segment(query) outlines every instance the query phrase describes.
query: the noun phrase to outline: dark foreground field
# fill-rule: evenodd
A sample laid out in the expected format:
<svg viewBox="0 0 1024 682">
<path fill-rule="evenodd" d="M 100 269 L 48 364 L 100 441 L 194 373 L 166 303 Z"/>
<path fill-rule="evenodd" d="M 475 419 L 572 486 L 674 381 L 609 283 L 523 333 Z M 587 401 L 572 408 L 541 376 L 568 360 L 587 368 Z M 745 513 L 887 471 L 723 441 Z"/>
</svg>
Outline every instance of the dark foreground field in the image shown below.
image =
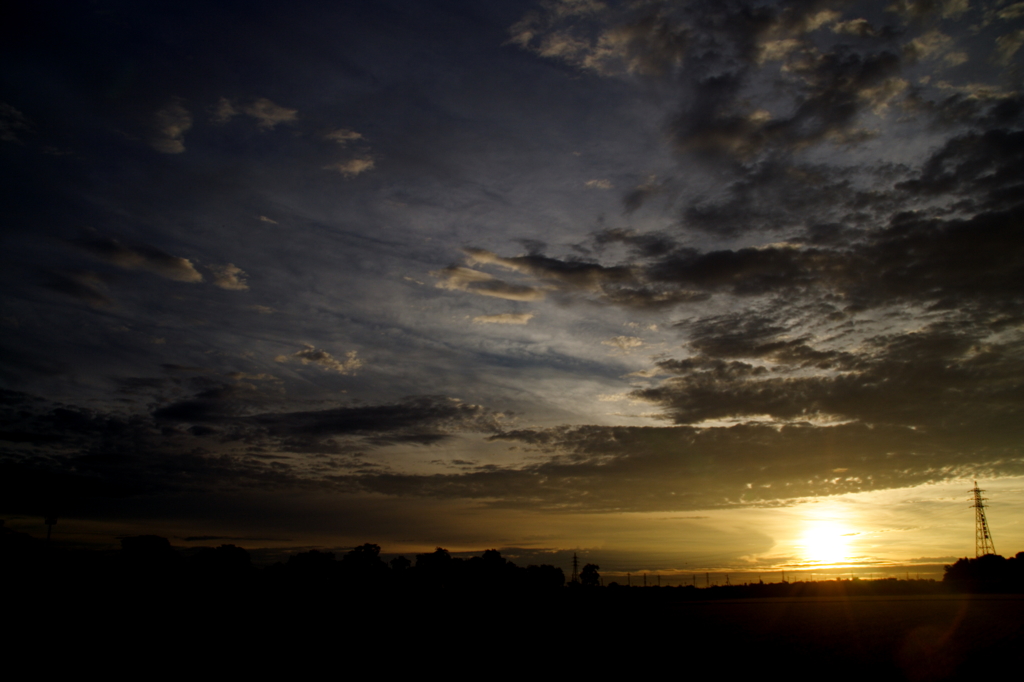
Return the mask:
<svg viewBox="0 0 1024 682">
<path fill-rule="evenodd" d="M 964 679 L 986 670 L 993 675 L 1015 670 L 1011 677 L 1018 675 L 1024 655 L 1024 600 L 1019 596 L 975 596 L 815 599 L 811 598 L 722 601 L 683 604 L 659 616 L 649 614 L 683 650 L 706 652 L 718 658 L 723 668 L 800 673 L 800 677 L 817 672 L 822 678 L 886 678 L 920 680 Z"/>
<path fill-rule="evenodd" d="M 7 661 L 32 660 L 52 674 L 115 670 L 134 675 L 199 670 L 241 677 L 301 677 L 321 669 L 340 677 L 438 677 L 557 678 L 569 681 L 646 678 L 712 679 L 943 680 L 988 677 L 1019 679 L 1024 652 L 1024 598 L 1018 581 L 974 576 L 940 582 L 911 580 L 795 582 L 707 588 L 566 585 L 561 570 L 550 566 L 517 567 L 493 550 L 463 561 L 441 550 L 385 565 L 375 544 L 355 548 L 338 561 L 333 554 L 306 552 L 257 570 L 244 550 L 231 546 L 199 550 L 186 557 L 155 535 L 124 540 L 120 552 L 64 551 L 8 532 L 7 552 L 0 552 L 0 642 Z"/>
<path fill-rule="evenodd" d="M 445 676 L 532 678 L 540 670 L 566 680 L 635 678 L 732 679 L 927 680 L 976 679 L 980 674 L 1018 680 L 1024 649 L 1024 599 L 1019 595 L 977 595 L 915 597 L 779 598 L 662 603 L 646 598 L 640 603 L 580 591 L 551 599 L 510 599 L 492 595 L 398 599 L 320 600 L 307 592 L 272 600 L 219 599 L 211 594 L 165 598 L 151 591 L 144 599 L 61 603 L 39 601 L 41 609 L 22 610 L 17 628 L 38 655 L 44 641 L 89 666 L 107 666 L 112 659 L 129 668 L 203 660 L 236 672 L 326 666 L 347 669 L 356 662 L 376 677 L 404 676 L 433 669 Z"/>
</svg>

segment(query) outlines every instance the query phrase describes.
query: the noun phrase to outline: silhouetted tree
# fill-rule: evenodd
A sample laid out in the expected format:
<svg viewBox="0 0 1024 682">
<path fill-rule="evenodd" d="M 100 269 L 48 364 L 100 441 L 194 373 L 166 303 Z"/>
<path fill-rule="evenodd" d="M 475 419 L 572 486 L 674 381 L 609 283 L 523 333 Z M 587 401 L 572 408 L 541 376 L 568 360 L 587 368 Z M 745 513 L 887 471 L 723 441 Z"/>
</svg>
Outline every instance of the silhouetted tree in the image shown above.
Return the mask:
<svg viewBox="0 0 1024 682">
<path fill-rule="evenodd" d="M 371 543 L 367 543 L 354 548 L 344 555 L 341 562 L 341 572 L 344 576 L 348 588 L 364 589 L 381 587 L 387 580 L 389 576 L 386 563 L 379 557 L 381 546 Z"/>
<path fill-rule="evenodd" d="M 253 569 L 249 553 L 244 549 L 231 544 L 224 544 L 216 548 L 202 547 L 188 562 L 190 569 L 195 573 L 212 576 L 227 577 L 235 577 L 247 574 Z"/>
<path fill-rule="evenodd" d="M 247 551 L 232 544 L 226 544 L 215 548 L 206 547 L 198 549 L 196 553 L 186 559 L 184 575 L 189 582 L 189 588 L 194 594 L 200 592 L 212 592 L 222 597 L 225 593 L 237 594 L 243 591 L 246 595 L 258 576 Z"/>
<path fill-rule="evenodd" d="M 595 564 L 586 564 L 581 571 L 579 576 L 580 582 L 583 586 L 596 587 L 600 585 L 600 576 L 598 572 L 600 567 Z"/>
<path fill-rule="evenodd" d="M 122 548 L 120 553 L 121 565 L 126 572 L 125 578 L 131 580 L 166 580 L 176 573 L 180 566 L 181 558 L 174 550 L 167 539 L 156 535 L 145 535 L 141 536 L 127 537 L 121 539 Z"/>
<path fill-rule="evenodd" d="M 565 576 L 562 569 L 554 566 L 545 564 L 546 565 L 531 565 L 526 568 L 526 578 L 528 587 L 533 590 L 554 590 L 561 589 L 565 584 Z"/>
<path fill-rule="evenodd" d="M 479 557 L 474 557 L 467 560 L 458 565 L 458 575 L 460 586 L 466 589 L 474 590 L 505 591 L 519 589 L 525 580 L 525 572 L 514 563 L 503 558 L 497 549 L 488 549 Z"/>
<path fill-rule="evenodd" d="M 433 553 L 427 554 L 417 554 L 415 568 L 417 576 L 417 581 L 426 586 L 434 588 L 441 588 L 450 583 L 453 560 L 447 549 L 437 547 Z"/>
<path fill-rule="evenodd" d="M 354 548 L 344 555 L 342 559 L 342 565 L 346 570 L 366 574 L 378 572 L 384 568 L 385 564 L 379 557 L 381 549 L 379 545 L 368 543 L 362 545 Z"/>
<path fill-rule="evenodd" d="M 316 549 L 290 556 L 285 567 L 288 580 L 296 586 L 306 587 L 315 584 L 322 585 L 337 577 L 338 571 L 338 563 L 333 552 L 321 552 Z"/>
</svg>

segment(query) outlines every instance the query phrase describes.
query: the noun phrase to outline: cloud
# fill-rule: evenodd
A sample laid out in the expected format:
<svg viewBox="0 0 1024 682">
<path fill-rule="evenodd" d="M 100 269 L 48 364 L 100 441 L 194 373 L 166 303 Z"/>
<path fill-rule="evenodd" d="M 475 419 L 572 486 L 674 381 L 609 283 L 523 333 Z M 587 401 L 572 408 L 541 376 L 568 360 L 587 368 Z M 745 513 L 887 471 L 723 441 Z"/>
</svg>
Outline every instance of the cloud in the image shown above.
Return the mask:
<svg viewBox="0 0 1024 682">
<path fill-rule="evenodd" d="M 594 179 L 586 181 L 585 186 L 591 188 L 595 189 L 608 190 L 613 188 L 612 184 L 609 180 L 603 179 Z"/>
<path fill-rule="evenodd" d="M 363 135 L 352 130 L 346 129 L 338 129 L 324 135 L 325 139 L 333 141 L 343 146 L 344 146 L 351 142 L 363 139 Z"/>
<path fill-rule="evenodd" d="M 523 256 L 503 257 L 483 249 L 465 248 L 463 252 L 470 264 L 491 265 L 539 280 L 539 286 L 509 285 L 484 272 L 459 266 L 452 266 L 433 275 L 446 279 L 437 285 L 442 288 L 464 290 L 516 300 L 529 300 L 542 297 L 545 292 L 555 292 L 566 298 L 579 295 L 601 301 L 636 307 L 660 307 L 706 299 L 707 295 L 700 292 L 681 290 L 670 291 L 651 288 L 632 267 L 608 266 L 579 259 L 563 260 L 534 253 Z"/>
<path fill-rule="evenodd" d="M 876 336 L 861 352 L 851 353 L 833 367 L 840 371 L 811 374 L 781 374 L 778 367 L 766 370 L 749 363 L 708 360 L 686 363 L 663 363 L 663 367 L 679 374 L 658 387 L 635 391 L 632 397 L 667 406 L 675 423 L 697 425 L 710 421 L 736 420 L 740 423 L 767 419 L 776 424 L 857 423 L 869 428 L 919 430 L 926 441 L 942 433 L 949 447 L 972 449 L 971 442 L 1008 443 L 1019 428 L 1000 416 L 1018 413 L 1022 406 L 1009 387 L 1024 374 L 1024 365 L 1018 356 L 1019 342 L 979 345 L 980 331 L 952 330 L 939 324 L 912 334 Z M 774 355 L 772 359 L 782 366 L 799 366 L 800 357 Z"/>
<path fill-rule="evenodd" d="M 704 252 L 676 245 L 658 234 L 645 239 L 637 235 L 600 233 L 597 242 L 619 241 L 635 246 L 641 261 L 630 266 L 609 268 L 593 261 L 562 261 L 537 254 L 504 259 L 488 252 L 470 252 L 473 260 L 532 275 L 555 291 L 593 293 L 592 300 L 630 307 L 700 302 L 717 293 L 750 298 L 771 295 L 839 296 L 848 303 L 874 308 L 901 301 L 929 305 L 939 302 L 968 311 L 978 305 L 1009 311 L 1017 297 L 1014 281 L 1015 263 L 1024 262 L 1014 230 L 1023 208 L 1013 191 L 1018 166 L 1024 165 L 1020 134 L 990 132 L 983 136 L 968 135 L 952 141 L 934 155 L 917 178 L 897 185 L 905 194 L 927 196 L 957 188 L 984 192 L 992 208 L 969 219 L 936 219 L 913 213 L 893 214 L 890 227 L 867 233 L 854 232 L 856 240 L 831 242 L 828 230 L 818 230 L 813 237 L 819 245 L 779 244 Z M 490 286 L 501 292 L 508 286 L 484 272 L 454 266 L 443 273 L 442 288 L 472 290 L 474 286 Z M 971 233 L 987 235 L 985 240 L 971 239 Z"/>
<path fill-rule="evenodd" d="M 837 51 L 795 59 L 787 64 L 786 72 L 800 81 L 790 115 L 767 119 L 762 116 L 742 115 L 736 111 L 739 97 L 744 90 L 746 73 L 737 72 L 704 78 L 694 84 L 693 104 L 671 123 L 671 132 L 679 151 L 712 157 L 725 156 L 747 161 L 766 153 L 794 151 L 824 142 L 851 143 L 867 139 L 871 134 L 857 127 L 860 112 L 866 105 L 876 109 L 902 90 L 899 77 L 901 58 L 890 52 L 863 55 Z"/>
<path fill-rule="evenodd" d="M 228 98 L 221 97 L 213 111 L 211 121 L 215 123 L 222 124 L 229 122 L 235 116 L 241 113 L 232 103 Z"/>
<path fill-rule="evenodd" d="M 264 222 L 276 225 L 278 224 L 278 222 L 264 215 L 261 215 L 257 218 L 262 222 Z"/>
<path fill-rule="evenodd" d="M 874 138 L 878 124 L 865 116 L 868 111 L 878 116 L 907 94 L 907 81 L 900 75 L 905 66 L 922 59 L 944 59 L 949 66 L 963 63 L 966 52 L 951 53 L 953 38 L 932 27 L 921 31 L 918 19 L 930 15 L 954 18 L 969 10 L 965 0 L 942 1 L 897 2 L 889 8 L 899 17 L 893 26 L 892 14 L 876 27 L 861 17 L 844 18 L 841 12 L 814 1 L 774 5 L 688 3 L 684 5 L 640 2 L 568 11 L 562 3 L 547 3 L 541 11 L 531 12 L 511 28 L 512 42 L 538 55 L 611 78 L 630 73 L 654 79 L 679 90 L 679 101 L 685 103 L 667 125 L 678 153 L 712 160 L 750 162 L 796 153 L 821 144 L 858 145 Z M 628 212 L 642 205 L 651 188 L 639 188 L 623 199 Z M 772 82 L 772 107 L 754 107 L 764 100 L 761 84 Z M 1001 59 L 1016 49 L 1013 36 L 1005 36 L 997 58 Z M 843 35 L 838 43 L 827 35 Z"/>
<path fill-rule="evenodd" d="M 348 351 L 343 361 L 337 360 L 327 352 L 307 344 L 305 349 L 288 356 L 280 356 L 276 357 L 276 362 L 286 362 L 291 358 L 297 359 L 303 364 L 313 364 L 318 365 L 328 370 L 335 371 L 344 375 L 351 375 L 365 363 L 357 357 L 357 351 Z"/>
<path fill-rule="evenodd" d="M 237 116 L 243 114 L 255 119 L 259 128 L 266 131 L 271 130 L 281 124 L 291 123 L 298 120 L 298 114 L 296 109 L 291 109 L 281 106 L 266 98 L 258 98 L 245 105 L 239 106 L 226 97 L 221 97 L 212 112 L 211 121 L 218 124 L 223 124 L 227 123 Z"/>
<path fill-rule="evenodd" d="M 551 258 L 536 254 L 506 258 L 482 249 L 467 248 L 463 250 L 469 264 L 494 265 L 506 270 L 530 276 L 554 285 L 561 285 L 579 289 L 598 291 L 604 283 L 628 281 L 632 276 L 628 268 L 606 267 L 593 263 L 582 261 L 568 261 Z"/>
<path fill-rule="evenodd" d="M 534 317 L 534 313 L 505 313 L 503 314 L 474 316 L 472 320 L 474 324 L 506 324 L 525 325 Z"/>
<path fill-rule="evenodd" d="M 105 279 L 95 272 L 80 270 L 74 270 L 63 272 L 48 272 L 43 286 L 49 289 L 75 298 L 97 308 L 109 307 L 113 302 L 105 293 L 107 288 Z"/>
<path fill-rule="evenodd" d="M 970 3 L 969 0 L 944 0 L 942 3 L 942 14 L 943 18 L 956 19 L 968 11 Z"/>
<path fill-rule="evenodd" d="M 1006 7 L 998 12 L 998 17 L 1005 20 L 1012 20 L 1024 16 L 1024 2 L 1017 2 Z"/>
<path fill-rule="evenodd" d="M 781 40 L 769 41 L 761 44 L 761 54 L 759 58 L 760 62 L 785 60 L 792 53 L 805 47 L 803 41 L 796 39 L 790 38 Z"/>
<path fill-rule="evenodd" d="M 952 67 L 958 66 L 967 62 L 970 60 L 969 56 L 966 52 L 959 51 L 955 52 L 951 52 L 945 55 L 943 59 L 944 62 L 947 66 Z"/>
<path fill-rule="evenodd" d="M 563 511 L 671 511 L 768 505 L 799 498 L 910 486 L 967 476 L 976 470 L 1020 475 L 1024 465 L 1018 458 L 998 459 L 1011 453 L 1010 444 L 1004 440 L 997 455 L 958 438 L 955 443 L 941 441 L 946 432 L 924 433 L 904 428 L 842 424 L 824 428 L 810 425 L 751 425 L 726 428 L 581 426 L 504 432 L 491 438 L 516 442 L 546 456 L 541 461 L 521 467 L 430 476 L 368 473 L 356 482 L 364 489 L 382 494 L 482 500 L 496 506 Z M 935 453 L 925 461 L 920 452 Z"/>
<path fill-rule="evenodd" d="M 809 32 L 814 31 L 828 24 L 833 24 L 839 20 L 842 16 L 840 12 L 833 10 L 819 10 L 816 14 L 808 15 L 804 20 L 804 31 Z"/>
<path fill-rule="evenodd" d="M 860 310 L 907 304 L 982 315 L 984 310 L 1010 315 L 1020 297 L 1015 279 L 1024 254 L 1015 230 L 1023 208 L 1020 179 L 1024 173 L 1024 132 L 1011 128 L 993 128 L 983 132 L 969 132 L 950 137 L 916 168 L 901 168 L 883 188 L 869 192 L 854 187 L 839 173 L 818 167 L 765 164 L 739 176 L 721 204 L 687 208 L 686 223 L 730 235 L 733 221 L 744 221 L 743 229 L 790 227 L 792 237 L 757 246 L 703 250 L 680 244 L 664 232 L 640 233 L 620 229 L 600 231 L 576 250 L 588 258 L 558 259 L 537 252 L 508 258 L 482 249 L 465 249 L 468 262 L 483 267 L 495 267 L 527 277 L 569 301 L 572 295 L 595 302 L 636 308 L 698 303 L 714 296 L 744 297 L 753 302 L 763 297 L 785 297 L 796 306 L 819 302 L 830 315 L 843 315 L 842 309 Z M 1023 109 L 1015 99 L 994 99 L 992 105 L 973 101 L 967 121 L 1013 121 Z M 465 287 L 470 280 L 490 281 L 492 276 L 479 270 L 452 266 L 453 289 Z M 612 244 L 627 246 L 630 262 L 604 265 L 600 256 Z M 956 209 L 935 210 L 937 200 Z"/>
<path fill-rule="evenodd" d="M 154 131 L 150 142 L 152 147 L 159 152 L 170 154 L 177 154 L 186 151 L 183 141 L 184 135 L 192 126 L 193 121 L 190 112 L 179 103 L 174 103 L 159 111 L 155 114 L 153 123 Z"/>
<path fill-rule="evenodd" d="M 29 123 L 27 118 L 18 110 L 9 104 L 0 102 L 0 141 L 7 142 L 20 142 L 19 133 L 29 129 Z"/>
<path fill-rule="evenodd" d="M 301 412 L 267 410 L 266 397 L 248 386 L 211 387 L 186 400 L 168 404 L 149 415 L 126 416 L 65 404 L 57 405 L 8 391 L 0 408 L 6 424 L 17 410 L 20 431 L 0 433 L 0 491 L 12 511 L 33 513 L 49 499 L 59 499 L 65 514 L 90 510 L 101 500 L 134 498 L 134 504 L 146 504 L 167 494 L 211 492 L 219 496 L 245 491 L 356 491 L 355 479 L 367 472 L 378 470 L 359 453 L 388 445 L 435 445 L 467 432 L 497 433 L 504 422 L 500 414 L 444 396 L 414 396 L 392 403 Z M 32 445 L 29 457 L 23 444 Z"/>
<path fill-rule="evenodd" d="M 145 270 L 172 280 L 193 283 L 203 281 L 203 277 L 188 259 L 172 256 L 157 248 L 142 245 L 134 247 L 126 246 L 114 238 L 82 238 L 73 243 L 94 256 L 119 267 L 132 270 Z"/>
<path fill-rule="evenodd" d="M 631 230 L 617 229 L 603 230 L 595 236 L 595 243 L 600 247 L 608 244 L 621 243 L 632 248 L 634 257 L 645 258 L 661 256 L 673 250 L 676 246 L 675 240 L 662 233 L 640 233 Z"/>
<path fill-rule="evenodd" d="M 887 12 L 895 13 L 908 21 L 922 19 L 934 15 L 939 15 L 944 18 L 957 18 L 969 9 L 969 0 L 897 0 L 885 8 Z"/>
<path fill-rule="evenodd" d="M 494 432 L 498 430 L 503 416 L 476 405 L 469 404 L 444 396 L 413 396 L 393 404 L 356 407 L 345 407 L 312 412 L 262 413 L 248 420 L 253 424 L 265 429 L 270 436 L 316 436 L 358 435 L 369 439 L 379 445 L 395 442 L 414 442 L 429 444 L 461 431 Z"/>
<path fill-rule="evenodd" d="M 618 336 L 611 339 L 600 342 L 604 345 L 611 346 L 618 349 L 623 353 L 627 353 L 633 349 L 637 348 L 643 345 L 643 340 L 637 337 L 623 336 Z"/>
<path fill-rule="evenodd" d="M 833 25 L 832 30 L 836 33 L 857 36 L 863 38 L 875 35 L 875 30 L 868 20 L 861 18 L 838 22 Z"/>
<path fill-rule="evenodd" d="M 915 61 L 921 59 L 925 59 L 949 49 L 953 42 L 952 38 L 936 29 L 934 29 L 912 40 L 904 46 L 904 57 L 910 61 Z"/>
<path fill-rule="evenodd" d="M 1005 65 L 1009 65 L 1013 57 L 1024 42 L 1024 29 L 1018 29 L 1009 33 L 1003 35 L 996 38 L 996 49 L 994 59 L 998 64 Z"/>
<path fill-rule="evenodd" d="M 242 112 L 257 120 L 258 127 L 269 130 L 283 123 L 290 123 L 298 119 L 297 110 L 280 106 L 265 98 L 260 98 L 241 108 Z"/>
<path fill-rule="evenodd" d="M 353 177 L 373 169 L 375 167 L 375 163 L 373 159 L 369 157 L 364 157 L 360 158 L 355 158 L 322 167 L 326 170 L 331 170 L 336 171 L 347 177 Z"/>
<path fill-rule="evenodd" d="M 509 284 L 485 272 L 462 266 L 452 266 L 430 274 L 442 281 L 436 285 L 440 288 L 464 291 L 514 300 L 536 300 L 544 297 L 547 292 L 557 292 L 566 296 L 577 294 L 594 297 L 602 301 L 638 307 L 658 307 L 706 299 L 707 295 L 700 292 L 656 290 L 646 285 L 632 268 L 617 266 L 607 267 L 597 263 L 578 260 L 562 260 L 537 254 L 506 258 L 485 250 L 468 248 L 463 250 L 471 264 L 492 265 L 532 278 L 536 286 Z"/>
<path fill-rule="evenodd" d="M 540 300 L 545 297 L 546 292 L 543 288 L 512 284 L 507 283 L 481 271 L 459 266 L 450 266 L 441 270 L 429 273 L 440 281 L 436 284 L 438 288 L 461 291 L 510 300 L 527 301 Z"/>
<path fill-rule="evenodd" d="M 681 67 L 689 42 L 686 27 L 677 22 L 671 11 L 653 4 L 639 3 L 618 9 L 603 3 L 564 2 L 547 3 L 544 12 L 531 12 L 510 28 L 511 42 L 544 58 L 563 61 L 581 69 L 607 76 L 625 73 L 663 75 Z"/>
<path fill-rule="evenodd" d="M 20 431 L 0 433 L 0 491 L 11 510 L 34 511 L 49 499 L 60 499 L 65 514 L 90 509 L 100 500 L 133 498 L 136 505 L 169 494 L 212 492 L 220 496 L 240 491 L 357 490 L 352 478 L 376 469 L 359 452 L 394 444 L 430 446 L 466 432 L 498 433 L 504 422 L 501 414 L 445 396 L 413 396 L 388 404 L 330 408 L 317 411 L 272 411 L 267 396 L 249 385 L 211 386 L 186 399 L 164 405 L 149 415 L 126 416 L 64 404 L 54 404 L 28 395 L 6 392 L 0 405 L 0 416 L 8 424 L 17 412 Z M 125 380 L 124 385 L 158 391 L 164 383 L 147 379 Z M 31 444 L 31 453 L 26 455 L 25 443 Z"/>
<path fill-rule="evenodd" d="M 229 263 L 221 266 L 213 265 L 207 267 L 214 274 L 213 284 L 221 288 L 229 290 L 242 291 L 249 289 L 245 279 L 246 273 L 233 264 Z"/>
</svg>

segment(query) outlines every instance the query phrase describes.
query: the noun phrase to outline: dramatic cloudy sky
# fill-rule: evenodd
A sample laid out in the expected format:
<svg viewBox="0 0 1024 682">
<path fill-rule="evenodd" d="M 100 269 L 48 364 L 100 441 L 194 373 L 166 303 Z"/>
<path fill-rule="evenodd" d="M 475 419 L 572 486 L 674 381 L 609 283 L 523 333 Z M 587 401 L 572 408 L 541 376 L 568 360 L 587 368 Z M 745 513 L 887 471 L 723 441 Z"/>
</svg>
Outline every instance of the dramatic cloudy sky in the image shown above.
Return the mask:
<svg viewBox="0 0 1024 682">
<path fill-rule="evenodd" d="M 337 546 L 373 540 L 389 551 L 500 547 L 526 555 L 582 550 L 614 569 L 792 565 L 836 558 L 806 548 L 840 534 L 845 562 L 862 566 L 947 560 L 974 552 L 967 489 L 975 476 L 988 488 L 997 550 L 1011 555 L 1024 545 L 1024 97 L 1024 3 L 994 0 L 604 2 L 600 0 L 138 3 L 102 1 L 19 4 L 0 21 L 0 166 L 2 191 L 0 500 L 9 525 L 38 532 L 41 514 L 56 514 L 65 537 L 96 540 L 130 532 L 159 532 L 182 544 L 223 539 L 250 547 Z"/>
</svg>

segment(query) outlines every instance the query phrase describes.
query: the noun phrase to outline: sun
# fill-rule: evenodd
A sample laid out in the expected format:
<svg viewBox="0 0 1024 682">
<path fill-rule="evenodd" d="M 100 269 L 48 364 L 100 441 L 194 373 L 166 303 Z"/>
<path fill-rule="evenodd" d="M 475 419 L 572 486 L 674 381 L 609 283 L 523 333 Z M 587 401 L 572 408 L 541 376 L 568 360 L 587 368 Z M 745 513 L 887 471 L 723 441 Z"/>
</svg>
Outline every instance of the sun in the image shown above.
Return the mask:
<svg viewBox="0 0 1024 682">
<path fill-rule="evenodd" d="M 833 522 L 825 521 L 816 521 L 807 527 L 801 539 L 801 548 L 804 558 L 808 561 L 820 564 L 830 564 L 841 563 L 850 557 L 849 539 L 851 535 L 848 530 Z"/>
</svg>

